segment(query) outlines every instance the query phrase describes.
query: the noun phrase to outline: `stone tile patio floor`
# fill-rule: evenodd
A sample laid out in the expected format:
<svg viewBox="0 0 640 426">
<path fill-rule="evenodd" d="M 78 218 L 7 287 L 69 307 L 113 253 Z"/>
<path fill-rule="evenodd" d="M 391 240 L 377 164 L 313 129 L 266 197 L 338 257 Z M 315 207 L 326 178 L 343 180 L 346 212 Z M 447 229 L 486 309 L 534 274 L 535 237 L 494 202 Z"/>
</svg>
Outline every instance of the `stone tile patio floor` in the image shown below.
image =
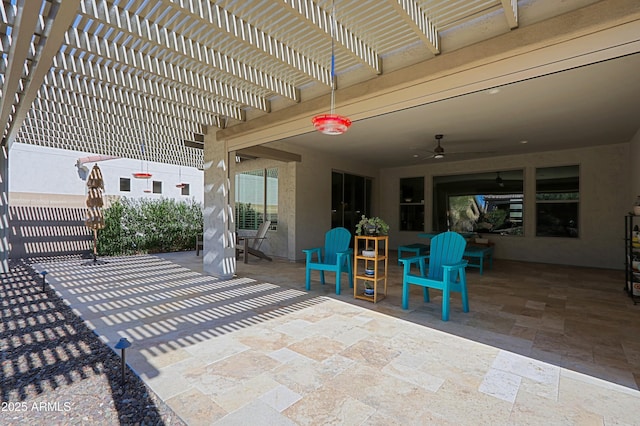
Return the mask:
<svg viewBox="0 0 640 426">
<path fill-rule="evenodd" d="M 337 297 L 331 283 L 321 286 L 316 275 L 310 293 L 304 292 L 304 264 L 252 259 L 248 265 L 238 263 L 238 277 L 224 282 L 200 273 L 202 259 L 192 252 L 108 259 L 107 265 L 83 267 L 80 260 L 37 264 L 36 269 L 47 269 L 49 283 L 98 336 L 111 347 L 123 336 L 134 342 L 127 355 L 127 363 L 162 400 L 187 424 L 386 424 L 492 424 L 640 424 L 640 335 L 637 321 L 640 311 L 622 291 L 623 274 L 619 271 L 532 264 L 495 260 L 494 267 L 483 275 L 469 271 L 471 313 L 461 313 L 459 299 L 454 298 L 450 322 L 440 321 L 440 296 L 424 305 L 418 288 L 412 292 L 409 311 L 400 310 L 400 267 L 389 261 L 389 296 L 378 304 L 355 300 L 348 287 Z"/>
</svg>

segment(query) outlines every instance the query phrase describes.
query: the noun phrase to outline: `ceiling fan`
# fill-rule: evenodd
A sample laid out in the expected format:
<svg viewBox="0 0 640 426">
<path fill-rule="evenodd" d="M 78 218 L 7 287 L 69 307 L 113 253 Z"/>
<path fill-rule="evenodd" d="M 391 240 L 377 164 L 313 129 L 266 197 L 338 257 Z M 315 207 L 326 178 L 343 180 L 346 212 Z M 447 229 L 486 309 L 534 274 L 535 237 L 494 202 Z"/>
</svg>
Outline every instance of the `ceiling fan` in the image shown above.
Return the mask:
<svg viewBox="0 0 640 426">
<path fill-rule="evenodd" d="M 420 160 L 429 159 L 442 159 L 445 157 L 445 150 L 441 143 L 444 136 L 443 134 L 435 134 L 436 145 L 433 150 L 429 151 L 430 155 L 420 158 Z M 447 153 L 446 155 L 476 154 L 481 154 L 494 153 L 494 151 L 482 151 L 478 152 L 459 152 Z M 414 155 L 414 157 L 418 157 L 418 155 Z"/>
<path fill-rule="evenodd" d="M 433 151 L 433 158 L 436 159 L 440 159 L 444 158 L 445 151 L 444 150 L 441 145 L 441 141 L 444 135 L 440 134 L 436 134 L 435 137 L 437 144 Z"/>
</svg>

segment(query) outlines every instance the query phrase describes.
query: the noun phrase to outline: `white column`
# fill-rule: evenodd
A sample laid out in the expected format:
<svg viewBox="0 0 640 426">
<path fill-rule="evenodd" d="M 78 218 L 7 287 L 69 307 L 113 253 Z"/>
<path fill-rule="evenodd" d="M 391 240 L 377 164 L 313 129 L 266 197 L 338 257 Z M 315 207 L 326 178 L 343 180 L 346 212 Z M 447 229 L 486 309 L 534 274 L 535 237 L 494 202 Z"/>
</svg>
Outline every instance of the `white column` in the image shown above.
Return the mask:
<svg viewBox="0 0 640 426">
<path fill-rule="evenodd" d="M 227 147 L 224 140 L 218 141 L 216 137 L 215 130 L 211 129 L 205 136 L 204 161 L 204 222 L 203 245 L 203 271 L 221 279 L 231 279 L 236 271 L 235 246 L 233 220 L 233 211 L 231 205 L 229 170 Z"/>
<path fill-rule="evenodd" d="M 0 148 L 0 273 L 9 272 L 8 262 L 9 256 L 9 246 L 8 242 L 9 234 L 9 208 L 8 204 L 9 200 L 9 195 L 8 179 L 9 175 L 8 170 L 8 148 L 3 144 Z"/>
</svg>

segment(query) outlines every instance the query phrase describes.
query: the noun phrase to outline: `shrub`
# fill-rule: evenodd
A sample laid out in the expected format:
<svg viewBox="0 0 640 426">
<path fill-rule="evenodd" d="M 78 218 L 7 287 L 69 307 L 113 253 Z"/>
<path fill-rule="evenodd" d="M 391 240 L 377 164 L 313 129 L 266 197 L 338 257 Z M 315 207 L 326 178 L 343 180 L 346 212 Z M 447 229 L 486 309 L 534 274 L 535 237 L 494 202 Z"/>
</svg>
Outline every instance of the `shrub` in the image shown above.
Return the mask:
<svg viewBox="0 0 640 426">
<path fill-rule="evenodd" d="M 104 210 L 105 228 L 98 233 L 98 251 L 100 255 L 125 255 L 143 253 L 169 252 L 195 249 L 196 234 L 202 233 L 203 227 L 202 205 L 194 200 L 186 201 L 176 201 L 172 199 L 131 199 L 123 197 L 113 202 L 109 207 Z"/>
</svg>

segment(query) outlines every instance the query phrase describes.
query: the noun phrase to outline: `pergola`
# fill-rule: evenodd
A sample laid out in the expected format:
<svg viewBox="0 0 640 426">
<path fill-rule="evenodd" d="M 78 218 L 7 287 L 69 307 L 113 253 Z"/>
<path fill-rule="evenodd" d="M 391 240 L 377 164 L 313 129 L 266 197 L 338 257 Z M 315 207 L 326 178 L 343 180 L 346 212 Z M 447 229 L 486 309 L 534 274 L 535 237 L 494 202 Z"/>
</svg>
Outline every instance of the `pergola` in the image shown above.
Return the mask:
<svg viewBox="0 0 640 426">
<path fill-rule="evenodd" d="M 280 133 L 285 136 L 312 131 L 310 118 L 328 107 L 329 94 L 334 88 L 338 106 L 349 96 L 368 90 L 384 77 L 388 94 L 403 81 L 395 81 L 391 74 L 528 27 L 544 22 L 600 2 L 617 19 L 638 14 L 637 4 L 629 0 L 577 0 L 561 3 L 554 0 L 368 0 L 356 1 L 312 0 L 253 0 L 245 1 L 173 0 L 4 0 L 0 5 L 0 111 L 1 145 L 5 153 L 3 176 L 5 176 L 10 148 L 14 142 L 204 168 L 205 135 L 220 133 L 220 139 L 256 133 L 256 137 L 222 147 L 225 153 L 244 149 L 259 155 L 280 155 L 276 152 L 255 151 L 254 146 L 276 138 L 259 132 L 295 117 L 306 116 L 307 127 Z M 361 110 L 356 118 L 360 119 L 410 106 L 404 100 L 384 109 Z M 332 40 L 335 45 L 335 70 L 330 57 Z M 6 194 L 8 185 L 5 177 L 2 192 Z M 522 45 L 534 44 L 524 37 Z M 486 54 L 499 55 L 494 49 Z"/>
<path fill-rule="evenodd" d="M 0 40 L 3 57 L 0 66 L 2 146 L 18 142 L 115 156 L 202 167 L 203 133 L 230 127 L 328 93 L 333 82 L 330 69 L 331 15 L 335 9 L 335 83 L 338 88 L 358 83 L 511 30 L 567 11 L 552 5 L 553 1 L 535 1 L 520 11 L 516 0 L 453 0 L 441 1 L 409 0 L 331 1 L 293 0 L 264 1 L 148 0 L 117 1 L 97 0 L 13 0 L 0 3 Z M 576 1 L 568 9 L 580 7 L 590 1 Z"/>
</svg>

